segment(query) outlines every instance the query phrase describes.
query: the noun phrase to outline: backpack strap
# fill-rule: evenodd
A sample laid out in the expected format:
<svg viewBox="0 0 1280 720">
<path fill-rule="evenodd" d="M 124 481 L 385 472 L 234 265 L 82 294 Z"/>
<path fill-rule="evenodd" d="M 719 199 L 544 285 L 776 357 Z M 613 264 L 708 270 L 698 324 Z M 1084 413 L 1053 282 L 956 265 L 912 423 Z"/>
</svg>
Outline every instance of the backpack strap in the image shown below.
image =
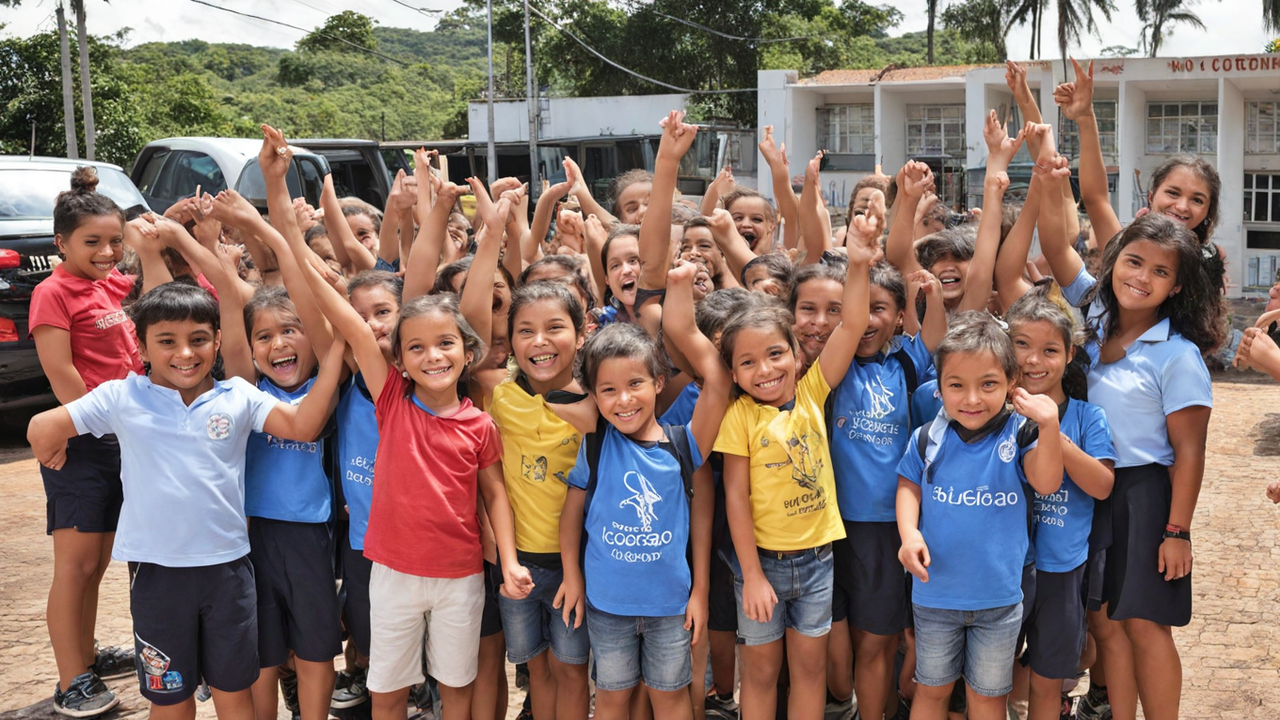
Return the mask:
<svg viewBox="0 0 1280 720">
<path fill-rule="evenodd" d="M 681 425 L 672 425 L 662 424 L 663 429 L 669 442 L 662 445 L 679 461 L 681 476 L 687 498 L 693 498 L 693 476 L 696 468 L 686 427 Z"/>
<path fill-rule="evenodd" d="M 588 510 L 598 483 L 599 462 L 604 438 L 608 427 L 608 422 L 601 415 L 598 419 L 595 431 L 587 434 L 583 439 L 586 450 L 586 461 L 588 465 L 588 476 L 587 485 L 585 489 L 586 495 L 584 503 L 584 518 Z"/>
<path fill-rule="evenodd" d="M 902 370 L 906 387 L 906 404 L 908 416 L 908 428 L 912 422 L 911 413 L 911 405 L 913 396 L 919 384 L 914 362 L 904 346 L 901 346 L 889 356 L 896 358 Z"/>
</svg>

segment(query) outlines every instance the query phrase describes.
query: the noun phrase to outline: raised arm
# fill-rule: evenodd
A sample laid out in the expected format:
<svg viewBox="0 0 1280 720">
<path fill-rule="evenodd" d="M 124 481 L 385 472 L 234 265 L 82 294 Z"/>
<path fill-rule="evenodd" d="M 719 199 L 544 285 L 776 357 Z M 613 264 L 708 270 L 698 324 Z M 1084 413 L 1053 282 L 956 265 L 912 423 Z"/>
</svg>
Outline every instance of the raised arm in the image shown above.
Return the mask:
<svg viewBox="0 0 1280 720">
<path fill-rule="evenodd" d="M 340 265 L 353 274 L 374 268 L 375 256 L 353 235 L 347 222 L 333 184 L 332 175 L 325 175 L 321 199 L 321 205 L 324 212 L 326 230 L 331 241 L 335 256 Z"/>
<path fill-rule="evenodd" d="M 1065 117 L 1074 121 L 1078 125 L 1080 151 L 1079 166 L 1079 181 L 1081 197 L 1097 238 L 1098 252 L 1103 252 L 1106 243 L 1121 230 L 1121 225 L 1111 205 L 1106 173 L 1097 123 L 1092 104 L 1094 87 L 1093 64 L 1091 60 L 1086 71 L 1073 57 L 1072 62 L 1076 82 L 1060 84 L 1055 90 L 1054 98 Z"/>
<path fill-rule="evenodd" d="M 573 159 L 566 156 L 563 162 L 563 166 L 566 172 L 567 181 L 570 185 L 569 194 L 578 200 L 583 216 L 596 215 L 607 229 L 610 229 L 619 222 L 613 215 L 606 210 L 595 200 L 582 177 L 581 170 Z"/>
<path fill-rule="evenodd" d="M 914 254 L 914 224 L 917 206 L 926 190 L 933 185 L 932 173 L 926 164 L 910 160 L 900 171 L 898 177 L 898 192 L 893 207 L 892 220 L 885 247 L 885 258 L 905 275 L 911 274 L 920 267 Z"/>
<path fill-rule="evenodd" d="M 671 214 L 680 161 L 691 146 L 697 133 L 697 126 L 683 123 L 684 112 L 673 111 L 659 123 L 663 131 L 657 154 L 649 202 L 639 233 L 640 275 L 637 287 L 644 290 L 659 290 L 666 287 L 666 275 L 671 263 Z"/>
<path fill-rule="evenodd" d="M 521 240 L 520 255 L 524 268 L 540 259 L 542 255 L 542 243 L 549 231 L 552 218 L 558 202 L 569 193 L 571 186 L 567 181 L 549 186 L 540 196 L 535 206 L 535 210 L 528 237 Z"/>
<path fill-rule="evenodd" d="M 262 129 L 264 137 L 258 158 L 265 182 L 269 215 L 271 224 L 286 240 L 292 242 L 295 235 L 298 241 L 303 241 L 303 232 L 298 224 L 292 200 L 289 195 L 286 178 L 292 164 L 292 153 L 282 133 L 268 125 L 262 124 Z"/>
<path fill-rule="evenodd" d="M 334 286 L 341 283 L 341 277 L 316 255 L 309 250 L 302 265 L 303 275 L 319 308 L 330 321 L 336 335 L 341 335 L 350 345 L 356 362 L 362 372 L 368 389 L 373 399 L 380 396 L 388 374 L 388 362 L 378 345 L 372 329 Z"/>
<path fill-rule="evenodd" d="M 669 273 L 670 288 L 663 309 L 662 324 L 665 338 L 672 341 L 692 366 L 701 382 L 701 392 L 693 413 L 691 428 L 698 446 L 705 457 L 714 444 L 729 401 L 730 377 L 713 343 L 696 329 L 693 293 L 693 284 L 697 265 L 681 260 Z"/>
<path fill-rule="evenodd" d="M 788 162 L 785 152 L 785 142 L 780 148 L 775 144 L 773 136 L 773 125 L 766 126 L 764 139 L 759 143 L 759 150 L 764 157 L 769 168 L 773 191 L 780 218 L 784 225 L 783 244 L 788 250 L 797 247 L 802 229 L 799 217 L 800 205 L 792 189 Z"/>
<path fill-rule="evenodd" d="M 319 436 L 337 405 L 337 388 L 344 366 L 345 343 L 340 335 L 336 335 L 331 347 L 324 354 L 315 382 L 300 403 L 296 405 L 279 402 L 264 421 L 264 431 L 274 436 L 302 442 L 312 442 Z"/>
<path fill-rule="evenodd" d="M 820 354 L 820 365 L 827 384 L 833 389 L 841 382 L 854 358 L 858 344 L 868 325 L 870 308 L 870 286 L 869 269 L 882 229 L 877 217 L 882 215 L 883 199 L 877 198 L 871 202 L 881 205 L 880 212 L 868 214 L 854 218 L 847 237 L 848 263 L 841 309 L 841 322 L 831 333 L 827 343 Z"/>
<path fill-rule="evenodd" d="M 921 340 L 928 351 L 933 352 L 945 336 L 948 325 L 948 320 L 940 282 L 937 278 L 926 270 L 921 269 L 912 275 L 909 286 L 917 286 L 923 291 L 926 304 L 925 315 L 919 331 Z M 911 306 L 915 304 L 908 299 Z"/>
<path fill-rule="evenodd" d="M 453 205 L 462 194 L 462 189 L 452 183 L 442 181 L 432 175 L 426 162 L 422 160 L 417 163 L 422 169 L 414 171 L 418 175 L 419 211 L 429 202 L 425 196 L 430 194 L 432 183 L 437 184 L 435 205 L 431 207 L 420 227 L 407 262 L 403 267 L 405 271 L 403 294 L 403 301 L 407 303 L 417 297 L 429 293 L 434 283 L 441 259 L 443 246 L 447 239 L 447 224 Z"/>
<path fill-rule="evenodd" d="M 606 221 L 593 214 L 584 216 L 582 220 L 584 253 L 593 283 L 596 307 L 603 306 L 607 280 L 604 267 L 603 248 L 609 232 L 605 225 Z M 577 214 L 566 210 L 561 210 L 560 223 L 566 223 L 566 216 Z"/>
<path fill-rule="evenodd" d="M 738 232 L 735 225 L 731 214 L 726 209 L 717 208 L 709 218 L 713 237 L 724 258 L 731 274 L 740 281 L 745 265 L 757 256 Z"/>
<path fill-rule="evenodd" d="M 158 235 L 155 215 L 145 214 L 125 224 L 124 243 L 134 250 L 140 261 L 143 285 L 141 294 L 145 294 L 159 285 L 172 281 L 173 279 L 163 258 L 162 251 L 164 246 Z"/>
<path fill-rule="evenodd" d="M 510 200 L 502 199 L 496 204 L 492 202 L 482 182 L 473 177 L 469 181 L 477 200 L 477 217 L 484 218 L 483 226 L 477 236 L 477 249 L 467 276 L 459 302 L 460 311 L 487 347 L 491 344 L 493 316 L 493 292 L 506 217 L 511 212 Z"/>
<path fill-rule="evenodd" d="M 532 232 L 528 220 L 528 210 L 529 200 L 527 183 L 506 191 L 500 196 L 507 199 L 512 204 L 502 244 L 502 264 L 513 279 L 517 281 L 526 266 L 522 258 L 522 249 Z"/>
<path fill-rule="evenodd" d="M 1001 126 L 994 110 L 991 110 L 985 123 L 983 133 L 988 149 L 986 176 L 984 183 L 983 211 L 979 221 L 974 255 L 966 276 L 965 293 L 958 308 L 960 311 L 981 309 L 987 306 L 994 279 L 994 269 L 1000 244 L 1004 194 L 1009 185 L 1007 170 L 1010 161 L 1021 145 L 1026 134 L 1025 130 L 1019 132 L 1016 138 L 1008 138 L 1007 126 Z"/>
<path fill-rule="evenodd" d="M 1070 284 L 1083 266 L 1083 261 L 1072 245 L 1074 238 L 1067 235 L 1063 214 L 1063 203 L 1051 201 L 1060 195 L 1061 185 L 1067 183 L 1070 172 L 1066 159 L 1056 155 L 1052 131 L 1048 125 L 1035 126 L 1037 134 L 1042 135 L 1040 155 L 1037 159 L 1033 174 L 1038 174 L 1044 183 L 1041 195 L 1037 228 L 1042 252 L 1056 281 L 1063 286 Z"/>
<path fill-rule="evenodd" d="M 720 199 L 724 193 L 733 188 L 736 183 L 733 175 L 731 166 L 725 166 L 707 187 L 700 204 L 700 213 L 704 216 L 710 216 L 717 207 Z"/>
<path fill-rule="evenodd" d="M 823 151 L 819 151 L 817 155 L 806 164 L 803 188 L 798 206 L 801 239 L 804 250 L 803 264 L 814 264 L 820 261 L 824 252 L 830 249 L 832 245 L 830 232 L 824 229 L 821 216 L 825 211 L 821 201 L 819 169 Z"/>
<path fill-rule="evenodd" d="M 1015 62 L 1007 59 L 1005 80 L 1021 113 L 1024 123 L 1044 124 L 1041 111 L 1028 85 L 1026 69 Z M 1027 138 L 1028 151 L 1033 158 L 1039 156 L 1039 137 Z"/>
<path fill-rule="evenodd" d="M 410 193 L 405 191 L 404 185 L 405 175 L 404 170 L 400 168 L 394 178 L 384 211 L 383 221 L 379 233 L 379 257 L 392 266 L 400 258 L 399 235 L 401 228 L 401 214 L 402 206 L 406 205 L 406 198 L 411 198 L 406 207 L 411 211 L 413 203 L 416 202 L 416 188 Z M 410 232 L 413 227 L 410 222 Z"/>
</svg>

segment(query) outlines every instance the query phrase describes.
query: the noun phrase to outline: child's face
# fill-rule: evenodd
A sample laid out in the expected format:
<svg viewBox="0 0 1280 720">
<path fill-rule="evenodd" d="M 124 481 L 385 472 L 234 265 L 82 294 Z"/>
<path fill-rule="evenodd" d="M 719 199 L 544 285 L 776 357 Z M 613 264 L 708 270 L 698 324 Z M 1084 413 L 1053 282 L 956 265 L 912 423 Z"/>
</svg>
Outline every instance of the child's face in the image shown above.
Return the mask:
<svg viewBox="0 0 1280 720">
<path fill-rule="evenodd" d="M 335 272 L 342 276 L 343 272 L 342 265 L 338 262 L 329 238 L 323 236 L 314 238 L 309 244 L 309 248 L 325 262 Z"/>
<path fill-rule="evenodd" d="M 701 302 L 706 296 L 716 289 L 713 278 L 705 265 L 698 263 L 695 275 L 693 289 L 693 295 L 695 303 Z"/>
<path fill-rule="evenodd" d="M 856 352 L 858 357 L 870 357 L 881 351 L 887 344 L 903 321 L 904 311 L 898 304 L 893 294 L 879 285 L 872 284 L 870 288 L 870 310 L 867 328 L 860 340 Z"/>
<path fill-rule="evenodd" d="M 865 215 L 868 207 L 872 200 L 877 194 L 883 196 L 883 194 L 879 189 L 871 187 L 864 187 L 857 192 L 853 200 L 852 207 L 852 216 L 855 217 Z"/>
<path fill-rule="evenodd" d="M 783 299 L 784 289 L 782 283 L 772 276 L 763 264 L 757 264 L 746 271 L 744 275 L 748 290 L 762 293 Z"/>
<path fill-rule="evenodd" d="M 634 305 L 638 280 L 640 273 L 640 260 L 638 250 L 638 238 L 629 235 L 617 236 L 610 245 L 606 269 L 607 282 L 614 295 L 628 309 Z"/>
<path fill-rule="evenodd" d="M 268 379 L 282 389 L 293 390 L 308 380 L 316 366 L 314 352 L 297 316 L 290 312 L 268 307 L 256 313 L 250 337 L 252 356 L 259 371 Z"/>
<path fill-rule="evenodd" d="M 1020 372 L 1019 385 L 1031 393 L 1050 395 L 1060 402 L 1066 398 L 1061 396 L 1061 381 L 1067 365 L 1073 354 L 1073 349 L 1067 348 L 1061 332 L 1047 321 L 1020 322 L 1010 327 L 1010 334 L 1017 358 Z"/>
<path fill-rule="evenodd" d="M 601 416 L 622 433 L 631 436 L 643 433 L 656 422 L 655 416 L 656 400 L 664 385 L 663 380 L 653 377 L 643 359 L 616 357 L 603 361 L 597 371 L 593 393 Z"/>
<path fill-rule="evenodd" d="M 466 248 L 469 241 L 469 237 L 468 232 L 471 228 L 470 223 L 465 216 L 455 213 L 450 215 L 447 226 L 447 232 L 450 240 L 459 248 Z"/>
<path fill-rule="evenodd" d="M 379 247 L 379 237 L 372 218 L 364 214 L 348 215 L 345 218 L 352 233 L 361 244 L 376 255 Z"/>
<path fill-rule="evenodd" d="M 709 228 L 696 226 L 684 230 L 679 249 L 679 257 L 690 262 L 695 262 L 705 265 L 713 275 L 720 272 L 722 264 L 722 255 L 715 242 Z"/>
<path fill-rule="evenodd" d="M 843 286 L 838 282 L 825 278 L 815 278 L 797 286 L 797 300 L 794 313 L 795 319 L 793 327 L 807 364 L 812 364 L 821 353 L 831 333 L 841 322 Z"/>
<path fill-rule="evenodd" d="M 619 220 L 626 224 L 639 224 L 643 219 L 646 213 L 652 188 L 651 182 L 633 182 L 619 193 L 617 200 L 617 205 L 619 209 Z"/>
<path fill-rule="evenodd" d="M 511 301 L 511 289 L 507 282 L 506 277 L 500 270 L 495 270 L 494 277 L 492 308 L 492 312 L 496 315 L 502 315 L 504 318 L 510 307 Z"/>
<path fill-rule="evenodd" d="M 578 334 L 567 311 L 561 303 L 548 298 L 522 307 L 514 319 L 511 344 L 518 366 L 533 383 L 550 384 L 554 388 L 561 388 L 568 384 L 572 377 L 576 353 L 582 346 L 584 338 Z"/>
<path fill-rule="evenodd" d="M 757 247 L 759 243 L 764 243 L 761 248 L 767 250 L 772 240 L 774 229 L 774 223 L 769 219 L 768 208 L 768 201 L 761 197 L 747 196 L 734 201 L 728 209 L 738 232 L 748 243 L 751 248 L 758 253 Z"/>
<path fill-rule="evenodd" d="M 1153 189 L 1149 197 L 1152 212 L 1162 213 L 1178 221 L 1190 229 L 1194 229 L 1204 221 L 1208 215 L 1210 202 L 1210 189 L 1208 183 L 1190 168 L 1183 166 L 1179 166 L 1170 171 L 1161 185 Z"/>
<path fill-rule="evenodd" d="M 466 350 L 462 334 L 456 322 L 451 316 L 435 312 L 404 319 L 400 324 L 400 365 L 419 390 L 437 396 L 453 393 L 465 368 L 474 358 L 472 353 Z"/>
<path fill-rule="evenodd" d="M 978 352 L 955 353 L 946 357 L 943 367 L 939 368 L 941 398 L 948 415 L 970 430 L 979 429 L 1003 410 L 1010 387 L 1010 381 L 993 352 L 983 350 Z"/>
<path fill-rule="evenodd" d="M 350 294 L 350 301 L 352 306 L 371 329 L 379 348 L 387 358 L 392 356 L 391 337 L 398 319 L 400 307 L 393 293 L 382 286 L 369 286 L 360 288 Z"/>
<path fill-rule="evenodd" d="M 738 333 L 734 342 L 732 376 L 739 388 L 760 403 L 778 407 L 794 399 L 796 379 L 800 363 L 787 339 L 777 330 L 766 328 L 745 328 Z"/>
<path fill-rule="evenodd" d="M 1179 268 L 1179 257 L 1174 250 L 1144 239 L 1132 242 L 1121 249 L 1112 271 L 1112 288 L 1122 309 L 1139 312 L 1157 309 L 1173 293 L 1181 289 L 1176 284 Z"/>
<path fill-rule="evenodd" d="M 58 248 L 64 253 L 66 270 L 76 277 L 92 280 L 104 280 L 123 258 L 123 225 L 116 215 L 88 216 L 68 237 L 58 236 L 54 239 Z"/>
<path fill-rule="evenodd" d="M 160 322 L 149 325 L 139 349 L 141 359 L 151 365 L 150 379 L 155 385 L 177 390 L 188 405 L 202 393 L 212 388 L 213 382 L 211 374 L 220 345 L 220 333 L 209 324 L 186 320 Z"/>
<path fill-rule="evenodd" d="M 970 261 L 960 259 L 950 255 L 946 255 L 940 258 L 927 270 L 939 279 L 942 290 L 942 298 L 947 305 L 951 306 L 963 299 L 966 279 Z"/>
</svg>

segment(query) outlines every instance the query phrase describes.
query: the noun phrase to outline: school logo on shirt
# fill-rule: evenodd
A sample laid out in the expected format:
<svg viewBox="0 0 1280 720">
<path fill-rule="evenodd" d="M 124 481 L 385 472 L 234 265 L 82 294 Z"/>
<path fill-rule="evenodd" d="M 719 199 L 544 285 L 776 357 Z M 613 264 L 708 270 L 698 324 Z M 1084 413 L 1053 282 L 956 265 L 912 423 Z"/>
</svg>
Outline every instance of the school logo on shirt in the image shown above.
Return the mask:
<svg viewBox="0 0 1280 720">
<path fill-rule="evenodd" d="M 624 477 L 624 485 L 633 495 L 619 503 L 620 508 L 630 505 L 635 509 L 643 532 L 649 532 L 652 528 L 652 523 L 658 519 L 654 511 L 654 504 L 663 500 L 650 482 L 636 471 L 628 471 Z"/>
<path fill-rule="evenodd" d="M 545 481 L 548 466 L 548 462 L 546 456 L 540 456 L 531 460 L 528 456 L 522 455 L 522 474 L 524 478 L 536 482 L 541 483 Z"/>
<path fill-rule="evenodd" d="M 213 440 L 223 440 L 229 437 L 232 426 L 232 420 L 227 414 L 221 413 L 216 413 L 208 417 L 206 424 L 206 428 L 207 436 Z"/>
<path fill-rule="evenodd" d="M 998 455 L 1004 463 L 1008 463 L 1012 461 L 1016 455 L 1017 449 L 1016 443 L 1014 438 L 1010 437 L 1005 439 L 998 447 Z"/>
<path fill-rule="evenodd" d="M 883 382 L 879 377 L 875 377 L 865 384 L 869 399 L 869 406 L 868 415 L 875 419 L 884 418 L 896 409 L 891 399 L 895 394 L 884 386 Z"/>
<path fill-rule="evenodd" d="M 117 310 L 105 314 L 97 319 L 94 324 L 97 329 L 102 330 L 124 323 L 128 321 L 128 317 L 123 310 Z"/>
</svg>

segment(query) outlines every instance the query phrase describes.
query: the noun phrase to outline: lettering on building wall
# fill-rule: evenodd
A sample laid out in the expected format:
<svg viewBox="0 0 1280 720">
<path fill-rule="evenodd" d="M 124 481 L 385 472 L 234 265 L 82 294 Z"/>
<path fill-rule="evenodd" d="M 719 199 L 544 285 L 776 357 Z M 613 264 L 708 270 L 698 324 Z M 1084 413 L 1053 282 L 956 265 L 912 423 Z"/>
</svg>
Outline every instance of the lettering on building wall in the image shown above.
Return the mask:
<svg viewBox="0 0 1280 720">
<path fill-rule="evenodd" d="M 1108 74 L 1119 75 L 1124 72 L 1124 66 L 1123 62 L 1118 62 L 1120 63 L 1105 64 L 1098 67 L 1099 72 Z"/>
<path fill-rule="evenodd" d="M 1274 57 L 1262 56 L 1264 57 L 1251 56 L 1253 57 L 1223 57 L 1197 60 L 1189 59 L 1171 59 L 1167 64 L 1170 71 L 1189 73 L 1198 71 L 1203 72 L 1225 73 L 1232 72 L 1280 72 L 1280 56 Z"/>
</svg>

